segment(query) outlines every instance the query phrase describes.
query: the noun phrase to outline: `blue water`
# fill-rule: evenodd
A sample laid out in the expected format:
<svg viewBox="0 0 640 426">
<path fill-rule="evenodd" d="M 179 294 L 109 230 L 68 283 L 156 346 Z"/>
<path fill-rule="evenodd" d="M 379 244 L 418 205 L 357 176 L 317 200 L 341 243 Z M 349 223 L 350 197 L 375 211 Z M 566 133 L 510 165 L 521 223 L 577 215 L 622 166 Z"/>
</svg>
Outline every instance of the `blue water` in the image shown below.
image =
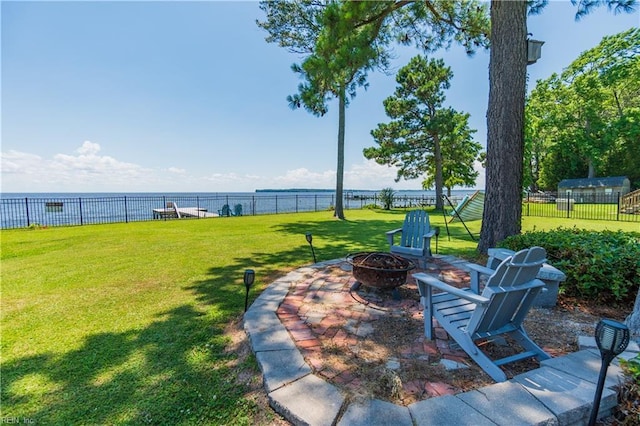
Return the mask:
<svg viewBox="0 0 640 426">
<path fill-rule="evenodd" d="M 219 193 L 0 193 L 0 229 L 27 227 L 36 224 L 44 226 L 76 225 L 154 220 L 153 209 L 164 209 L 168 202 L 176 203 L 180 208 L 195 207 L 214 213 L 219 212 L 225 204 L 233 208 L 239 204 L 244 215 L 270 214 L 328 210 L 335 205 L 335 194 L 331 191 L 290 191 L 241 192 Z M 410 206 L 434 201 L 435 191 L 396 191 L 396 205 Z M 373 202 L 373 197 L 377 196 L 377 191 L 355 191 L 347 190 L 345 194 L 344 206 L 345 210 L 358 209 Z M 457 190 L 452 193 L 453 204 L 474 190 Z M 62 206 L 46 206 L 51 202 L 62 203 Z"/>
</svg>

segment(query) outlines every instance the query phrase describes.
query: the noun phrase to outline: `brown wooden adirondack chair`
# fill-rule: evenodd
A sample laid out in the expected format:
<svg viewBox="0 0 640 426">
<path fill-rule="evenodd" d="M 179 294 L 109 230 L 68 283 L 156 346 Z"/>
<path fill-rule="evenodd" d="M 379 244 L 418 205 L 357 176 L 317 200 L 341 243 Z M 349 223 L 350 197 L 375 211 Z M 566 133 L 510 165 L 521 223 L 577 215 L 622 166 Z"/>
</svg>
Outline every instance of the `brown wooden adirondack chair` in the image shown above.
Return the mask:
<svg viewBox="0 0 640 426">
<path fill-rule="evenodd" d="M 545 283 L 535 278 L 545 260 L 546 252 L 542 247 L 534 247 L 517 252 L 503 261 L 488 279 L 480 296 L 469 289 L 458 289 L 424 273 L 413 274 L 417 282 L 424 310 L 425 336 L 431 340 L 433 336 L 433 317 L 471 358 L 490 376 L 497 382 L 505 381 L 507 377 L 499 366 L 531 357 L 537 357 L 540 361 L 551 357 L 528 337 L 522 325 L 534 299 Z M 510 335 L 525 351 L 499 360 L 493 360 L 483 353 L 475 343 L 477 339 L 492 338 L 503 334 Z M 432 293 L 433 288 L 440 289 L 441 293 Z"/>
<path fill-rule="evenodd" d="M 430 227 L 429 217 L 426 211 L 422 210 L 414 210 L 407 213 L 402 228 L 386 232 L 387 239 L 390 246 L 390 252 L 402 256 L 412 257 L 426 262 L 426 259 L 431 256 L 430 241 L 435 234 L 435 230 Z M 394 236 L 399 233 L 401 234 L 399 244 L 394 244 Z"/>
</svg>

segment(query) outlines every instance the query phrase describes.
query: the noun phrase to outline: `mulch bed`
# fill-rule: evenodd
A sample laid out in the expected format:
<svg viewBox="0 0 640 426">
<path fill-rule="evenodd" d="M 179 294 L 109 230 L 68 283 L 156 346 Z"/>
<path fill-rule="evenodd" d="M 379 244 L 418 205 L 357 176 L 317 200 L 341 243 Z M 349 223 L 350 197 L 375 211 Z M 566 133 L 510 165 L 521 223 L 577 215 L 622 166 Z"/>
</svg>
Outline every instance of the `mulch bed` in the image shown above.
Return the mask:
<svg viewBox="0 0 640 426">
<path fill-rule="evenodd" d="M 371 323 L 373 331 L 362 338 L 352 339 L 346 344 L 338 343 L 336 338 L 326 339 L 321 336 L 320 356 L 317 347 L 302 350 L 303 356 L 311 355 L 322 360 L 315 373 L 339 387 L 352 398 L 371 397 L 389 401 L 401 405 L 407 405 L 420 400 L 447 394 L 455 394 L 493 384 L 493 380 L 451 341 L 447 342 L 448 337 L 442 329 L 436 329 L 438 340 L 430 342 L 423 336 L 423 323 L 417 289 L 410 283 L 398 288 L 400 298 L 387 290 L 374 289 L 363 286 L 351 292 L 353 296 L 369 306 L 388 311 Z M 577 340 L 580 335 L 592 336 L 597 322 L 604 317 L 622 320 L 630 313 L 630 307 L 606 306 L 561 296 L 555 308 L 533 308 L 525 321 L 525 328 L 534 341 L 553 357 L 564 355 L 578 350 Z M 517 343 L 503 340 L 497 343 L 487 342 L 480 347 L 493 359 L 499 359 L 519 352 Z M 502 367 L 509 378 L 539 367 L 538 361 L 530 359 L 510 364 Z M 465 284 L 468 275 L 459 270 L 442 266 L 441 273 L 447 281 Z M 443 358 L 464 364 L 469 368 L 447 370 L 439 363 Z M 335 267 L 333 273 L 338 278 L 346 273 Z M 411 350 L 417 345 L 421 346 L 420 351 Z"/>
</svg>

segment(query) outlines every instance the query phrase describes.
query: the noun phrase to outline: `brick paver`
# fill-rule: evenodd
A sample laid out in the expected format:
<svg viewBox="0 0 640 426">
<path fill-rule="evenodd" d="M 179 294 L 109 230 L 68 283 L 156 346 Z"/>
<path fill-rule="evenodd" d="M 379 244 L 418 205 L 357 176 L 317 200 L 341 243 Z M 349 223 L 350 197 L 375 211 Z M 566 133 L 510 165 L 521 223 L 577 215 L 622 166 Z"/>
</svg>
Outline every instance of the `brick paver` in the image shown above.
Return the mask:
<svg viewBox="0 0 640 426">
<path fill-rule="evenodd" d="M 375 321 L 387 315 L 402 316 L 423 322 L 422 307 L 414 298 L 397 299 L 374 292 L 359 292 L 352 289 L 355 282 L 346 264 L 317 270 L 312 277 L 294 284 L 277 311 L 279 317 L 312 369 L 318 374 L 337 383 L 356 385 L 358 381 L 347 365 L 341 366 L 334 363 L 330 366 L 323 359 L 322 346 L 339 347 L 346 351 L 354 350 L 359 341 L 368 337 L 375 329 Z M 411 344 L 398 349 L 402 359 L 449 359 L 463 364 L 471 362 L 468 356 L 458 348 L 453 348 L 446 332 L 435 323 L 435 341 L 428 341 L 423 337 Z M 450 284 L 460 286 L 468 283 L 468 274 L 435 258 L 426 272 L 434 275 Z M 442 383 L 411 381 L 405 385 L 405 391 L 414 394 L 444 395 L 452 392 L 449 386 Z M 408 282 L 403 286 L 404 291 L 417 293 L 417 286 L 409 274 Z"/>
</svg>

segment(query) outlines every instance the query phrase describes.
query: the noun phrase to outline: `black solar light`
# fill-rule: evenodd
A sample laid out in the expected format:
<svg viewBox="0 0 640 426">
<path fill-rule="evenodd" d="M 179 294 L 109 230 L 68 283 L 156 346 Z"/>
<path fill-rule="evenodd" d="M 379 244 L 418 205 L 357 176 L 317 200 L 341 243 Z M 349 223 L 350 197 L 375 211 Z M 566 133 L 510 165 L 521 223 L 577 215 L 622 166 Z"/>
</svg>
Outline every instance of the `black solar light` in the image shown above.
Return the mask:
<svg viewBox="0 0 640 426">
<path fill-rule="evenodd" d="M 604 319 L 600 321 L 596 327 L 595 335 L 596 343 L 601 354 L 602 363 L 595 394 L 591 415 L 589 422 L 589 426 L 595 425 L 598 413 L 599 407 L 608 367 L 612 360 L 626 349 L 630 338 L 630 332 L 626 325 L 616 321 L 608 319 Z"/>
<path fill-rule="evenodd" d="M 255 279 L 255 274 L 254 270 L 250 269 L 246 269 L 244 273 L 244 277 L 243 279 L 246 290 L 245 303 L 245 312 L 247 311 L 248 307 L 248 297 L 250 288 L 253 283 Z"/>
<path fill-rule="evenodd" d="M 306 233 L 305 238 L 306 236 L 306 240 L 309 244 L 310 245 L 313 257 L 314 263 L 317 263 L 315 252 L 312 243 L 312 234 L 310 233 Z"/>
</svg>

